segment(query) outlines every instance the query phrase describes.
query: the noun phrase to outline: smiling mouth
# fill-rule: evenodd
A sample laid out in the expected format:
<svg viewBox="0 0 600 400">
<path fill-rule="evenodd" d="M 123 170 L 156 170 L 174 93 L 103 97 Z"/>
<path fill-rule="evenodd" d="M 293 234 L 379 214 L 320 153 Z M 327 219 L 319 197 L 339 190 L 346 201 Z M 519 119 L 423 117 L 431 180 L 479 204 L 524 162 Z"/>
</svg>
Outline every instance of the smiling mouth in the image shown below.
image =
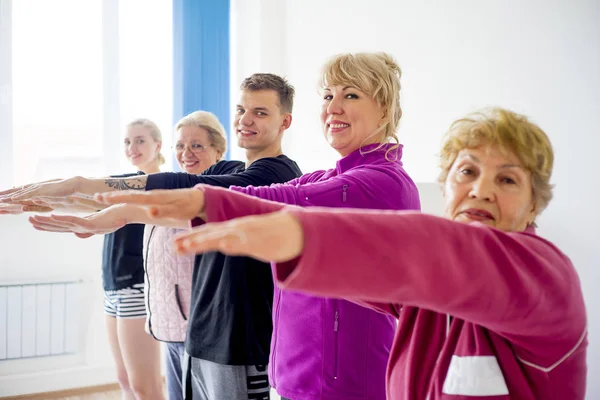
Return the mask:
<svg viewBox="0 0 600 400">
<path fill-rule="evenodd" d="M 351 126 L 349 125 L 351 124 L 343 123 L 329 123 L 328 125 L 327 123 L 328 130 L 331 132 L 339 132 Z"/>
<path fill-rule="evenodd" d="M 243 129 L 238 129 L 238 133 L 243 137 L 249 137 L 257 135 L 257 132 L 252 131 Z"/>
</svg>

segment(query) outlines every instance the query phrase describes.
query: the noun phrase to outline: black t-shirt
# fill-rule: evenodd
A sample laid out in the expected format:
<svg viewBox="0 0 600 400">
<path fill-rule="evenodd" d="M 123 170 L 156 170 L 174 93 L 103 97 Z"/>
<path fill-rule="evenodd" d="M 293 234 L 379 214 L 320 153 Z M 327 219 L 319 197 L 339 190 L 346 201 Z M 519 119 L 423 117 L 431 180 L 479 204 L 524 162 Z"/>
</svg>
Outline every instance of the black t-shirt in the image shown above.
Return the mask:
<svg viewBox="0 0 600 400">
<path fill-rule="evenodd" d="M 229 160 L 222 160 L 211 166 L 201 173 L 201 175 L 223 175 L 235 173 L 239 171 L 244 169 L 245 163 L 241 161 Z"/>
<path fill-rule="evenodd" d="M 104 235 L 102 266 L 102 277 L 104 290 L 117 290 L 129 287 L 144 282 L 143 255 L 143 242 L 144 224 L 129 224 L 112 233 Z M 145 175 L 141 171 L 137 173 L 110 176 L 116 178 L 140 175 Z"/>
<path fill-rule="evenodd" d="M 186 351 L 193 357 L 229 365 L 264 365 L 268 363 L 272 330 L 273 283 L 270 265 L 250 258 L 226 256 L 220 253 L 212 252 L 196 258 L 193 276 L 191 307 L 186 342 Z M 282 155 L 274 158 L 264 158 L 256 161 L 246 169 L 242 166 L 234 173 L 222 176 L 210 175 L 212 167 L 200 175 L 191 175 L 183 173 L 164 173 L 148 175 L 146 190 L 188 188 L 200 183 L 223 187 L 236 186 L 260 186 L 286 182 L 298 177 L 302 174 L 297 164 L 286 156 Z"/>
</svg>

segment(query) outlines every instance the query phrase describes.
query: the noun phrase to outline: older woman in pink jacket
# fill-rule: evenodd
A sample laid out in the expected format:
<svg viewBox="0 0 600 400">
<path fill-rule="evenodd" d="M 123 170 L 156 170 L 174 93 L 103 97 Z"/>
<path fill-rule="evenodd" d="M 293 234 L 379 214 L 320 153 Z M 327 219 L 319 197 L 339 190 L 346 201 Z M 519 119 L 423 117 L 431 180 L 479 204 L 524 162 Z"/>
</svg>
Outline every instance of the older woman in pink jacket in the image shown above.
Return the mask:
<svg viewBox="0 0 600 400">
<path fill-rule="evenodd" d="M 194 257 L 189 255 L 177 255 L 170 243 L 175 235 L 182 232 L 181 229 L 150 225 L 146 225 L 144 233 L 144 247 L 147 320 L 146 329 L 156 340 L 167 342 L 166 373 L 167 390 L 170 400 L 183 399 L 181 363 L 183 359 L 185 339 L 189 315 Z M 182 170 L 190 174 L 200 174 L 207 169 L 212 175 L 229 173 L 234 169 L 244 165 L 238 161 L 220 161 L 226 151 L 226 136 L 225 129 L 214 114 L 204 111 L 195 111 L 183 117 L 175 126 L 175 137 L 173 148 L 177 162 Z"/>
<path fill-rule="evenodd" d="M 389 362 L 387 377 L 387 397 L 392 400 L 508 399 L 583 400 L 585 396 L 587 333 L 585 308 L 578 275 L 569 259 L 554 245 L 535 234 L 535 220 L 553 197 L 550 182 L 554 154 L 545 132 L 522 116 L 500 108 L 468 116 L 453 124 L 442 146 L 440 179 L 446 204 L 445 219 L 414 212 L 302 209 L 264 201 L 217 188 L 201 187 L 187 192 L 188 209 L 175 211 L 160 205 L 150 207 L 151 215 L 180 217 L 199 216 L 209 222 L 247 216 L 231 221 L 205 225 L 179 237 L 175 243 L 180 252 L 220 251 L 274 261 L 277 282 L 281 287 L 322 296 L 335 296 L 356 301 L 397 317 L 399 322 Z"/>
</svg>

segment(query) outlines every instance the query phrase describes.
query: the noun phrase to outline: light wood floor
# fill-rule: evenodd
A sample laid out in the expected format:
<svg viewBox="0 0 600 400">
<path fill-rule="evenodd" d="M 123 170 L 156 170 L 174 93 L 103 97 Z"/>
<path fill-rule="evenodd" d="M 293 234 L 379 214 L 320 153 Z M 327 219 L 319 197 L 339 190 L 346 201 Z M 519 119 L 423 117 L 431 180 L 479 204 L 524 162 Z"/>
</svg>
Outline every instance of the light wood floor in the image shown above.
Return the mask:
<svg viewBox="0 0 600 400">
<path fill-rule="evenodd" d="M 100 386 L 85 388 L 67 390 L 59 392 L 42 393 L 30 395 L 22 395 L 10 397 L 0 397 L 1 400 L 121 400 L 121 393 L 118 384 L 109 384 Z"/>
<path fill-rule="evenodd" d="M 64 397 L 55 398 L 55 400 L 121 400 L 121 390 L 114 390 L 116 391 L 111 391 L 100 393 L 94 393 L 83 395 Z"/>
</svg>

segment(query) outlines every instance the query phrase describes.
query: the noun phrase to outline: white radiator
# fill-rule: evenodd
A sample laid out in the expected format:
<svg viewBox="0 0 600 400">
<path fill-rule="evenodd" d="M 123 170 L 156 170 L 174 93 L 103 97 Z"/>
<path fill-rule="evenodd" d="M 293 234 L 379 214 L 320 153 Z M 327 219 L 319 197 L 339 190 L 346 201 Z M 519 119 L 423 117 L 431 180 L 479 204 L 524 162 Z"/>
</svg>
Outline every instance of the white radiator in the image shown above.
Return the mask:
<svg viewBox="0 0 600 400">
<path fill-rule="evenodd" d="M 78 353 L 79 320 L 81 296 L 80 292 L 81 282 L 71 281 L 54 282 L 7 284 L 0 284 L 0 360 L 8 360 L 69 354 Z"/>
</svg>

